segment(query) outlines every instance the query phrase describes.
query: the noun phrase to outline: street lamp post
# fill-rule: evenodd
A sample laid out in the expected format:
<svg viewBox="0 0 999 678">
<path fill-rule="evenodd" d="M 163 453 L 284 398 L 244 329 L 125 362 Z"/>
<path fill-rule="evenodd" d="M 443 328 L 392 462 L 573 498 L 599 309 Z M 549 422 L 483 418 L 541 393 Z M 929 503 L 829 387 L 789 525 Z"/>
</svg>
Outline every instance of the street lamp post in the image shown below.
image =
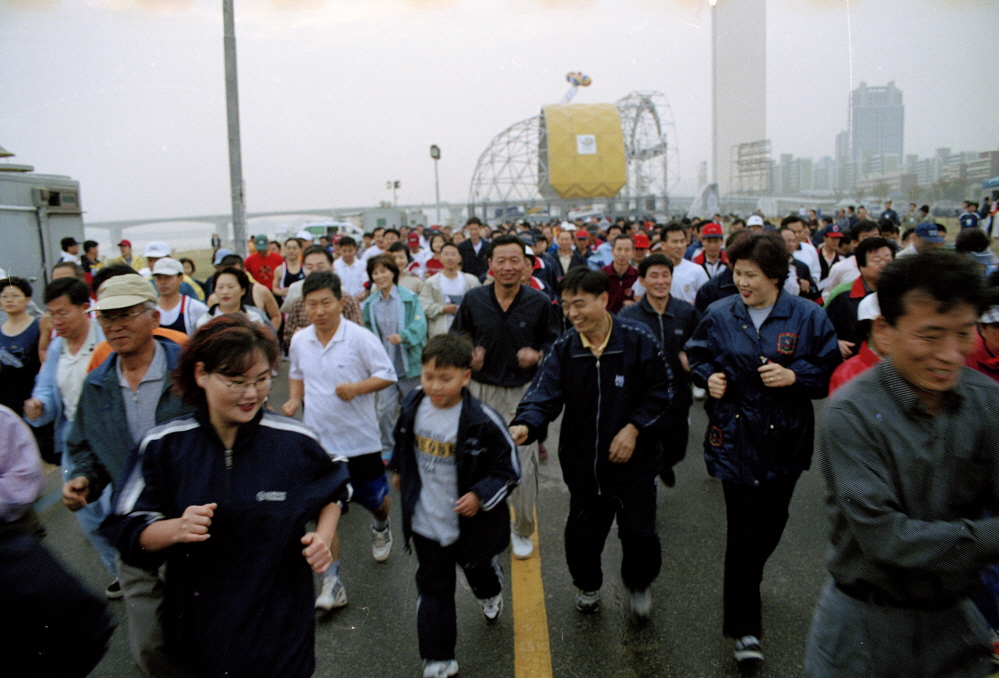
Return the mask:
<svg viewBox="0 0 999 678">
<path fill-rule="evenodd" d="M 395 207 L 397 206 L 397 191 L 401 186 L 401 181 L 397 180 L 393 181 L 386 181 L 386 188 L 393 190 L 393 197 L 392 206 Z"/>
<path fill-rule="evenodd" d="M 440 205 L 439 186 L 438 163 L 441 156 L 440 149 L 437 145 L 431 145 L 430 150 L 430 155 L 434 161 L 435 177 L 436 212 L 436 222 L 439 227 L 441 224 L 441 216 Z"/>
<path fill-rule="evenodd" d="M 223 0 L 224 38 L 224 62 L 228 132 L 228 142 L 230 169 L 230 191 L 231 195 L 234 251 L 241 256 L 247 255 L 247 244 L 245 235 L 246 213 L 241 161 L 241 149 L 238 104 L 237 74 L 233 6 L 233 0 Z"/>
</svg>

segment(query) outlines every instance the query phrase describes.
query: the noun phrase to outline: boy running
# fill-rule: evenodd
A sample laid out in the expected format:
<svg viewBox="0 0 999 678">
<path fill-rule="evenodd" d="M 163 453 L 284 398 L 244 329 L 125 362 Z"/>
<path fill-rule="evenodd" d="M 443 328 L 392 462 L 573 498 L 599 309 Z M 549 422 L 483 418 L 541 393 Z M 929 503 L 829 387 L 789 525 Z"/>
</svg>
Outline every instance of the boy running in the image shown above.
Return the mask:
<svg viewBox="0 0 999 678">
<path fill-rule="evenodd" d="M 395 432 L 395 446 L 391 466 L 397 473 L 393 481 L 401 490 L 404 538 L 408 545 L 411 539 L 420 563 L 415 577 L 419 595 L 417 615 L 419 647 L 424 666 L 423 678 L 444 678 L 458 674 L 458 665 L 454 657 L 457 634 L 455 600 L 456 564 L 461 566 L 488 622 L 497 620 L 502 610 L 502 573 L 496 557 L 509 543 L 509 512 L 505 498 L 521 479 L 518 451 L 500 415 L 469 394 L 473 348 L 468 341 L 445 333 L 432 338 L 422 352 L 421 386 L 405 398 Z"/>
</svg>

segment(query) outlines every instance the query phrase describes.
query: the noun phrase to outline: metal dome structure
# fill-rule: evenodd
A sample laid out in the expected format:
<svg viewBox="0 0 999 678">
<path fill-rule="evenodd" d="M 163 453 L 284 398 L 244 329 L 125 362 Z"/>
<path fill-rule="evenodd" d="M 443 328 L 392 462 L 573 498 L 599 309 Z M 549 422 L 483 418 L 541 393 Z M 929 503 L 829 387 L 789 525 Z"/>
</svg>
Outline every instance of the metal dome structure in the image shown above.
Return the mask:
<svg viewBox="0 0 999 678">
<path fill-rule="evenodd" d="M 615 102 L 621 121 L 627 164 L 627 182 L 615 198 L 607 199 L 611 204 L 606 211 L 635 212 L 668 211 L 670 191 L 680 179 L 676 131 L 671 108 L 664 94 L 657 92 L 634 92 Z M 542 114 L 515 123 L 493 138 L 478 160 L 472 179 L 469 192 L 470 211 L 474 213 L 476 206 L 509 208 L 515 206 L 525 207 L 558 204 L 569 208 L 580 200 L 563 200 L 554 194 L 548 182 L 548 171 L 544 149 L 546 143 Z"/>
</svg>

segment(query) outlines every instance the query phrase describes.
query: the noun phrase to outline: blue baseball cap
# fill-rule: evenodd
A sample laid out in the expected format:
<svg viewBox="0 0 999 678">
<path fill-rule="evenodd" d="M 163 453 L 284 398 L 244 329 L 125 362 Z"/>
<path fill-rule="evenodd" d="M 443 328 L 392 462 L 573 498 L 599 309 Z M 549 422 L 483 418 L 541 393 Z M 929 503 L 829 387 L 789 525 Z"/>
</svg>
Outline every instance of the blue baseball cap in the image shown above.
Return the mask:
<svg viewBox="0 0 999 678">
<path fill-rule="evenodd" d="M 915 235 L 916 235 L 931 243 L 941 243 L 945 242 L 945 238 L 941 234 L 936 224 L 931 222 L 923 222 L 918 224 L 915 230 Z"/>
</svg>

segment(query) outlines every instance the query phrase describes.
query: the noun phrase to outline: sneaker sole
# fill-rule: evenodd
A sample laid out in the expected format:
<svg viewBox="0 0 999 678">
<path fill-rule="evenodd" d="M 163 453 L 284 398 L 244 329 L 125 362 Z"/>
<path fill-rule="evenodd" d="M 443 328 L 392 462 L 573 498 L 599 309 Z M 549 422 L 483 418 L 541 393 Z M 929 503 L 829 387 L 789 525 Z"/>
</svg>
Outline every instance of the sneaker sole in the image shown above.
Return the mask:
<svg viewBox="0 0 999 678">
<path fill-rule="evenodd" d="M 741 651 L 736 651 L 733 653 L 736 660 L 740 664 L 745 663 L 762 662 L 764 659 L 763 652 L 756 650 L 745 650 Z"/>
</svg>

